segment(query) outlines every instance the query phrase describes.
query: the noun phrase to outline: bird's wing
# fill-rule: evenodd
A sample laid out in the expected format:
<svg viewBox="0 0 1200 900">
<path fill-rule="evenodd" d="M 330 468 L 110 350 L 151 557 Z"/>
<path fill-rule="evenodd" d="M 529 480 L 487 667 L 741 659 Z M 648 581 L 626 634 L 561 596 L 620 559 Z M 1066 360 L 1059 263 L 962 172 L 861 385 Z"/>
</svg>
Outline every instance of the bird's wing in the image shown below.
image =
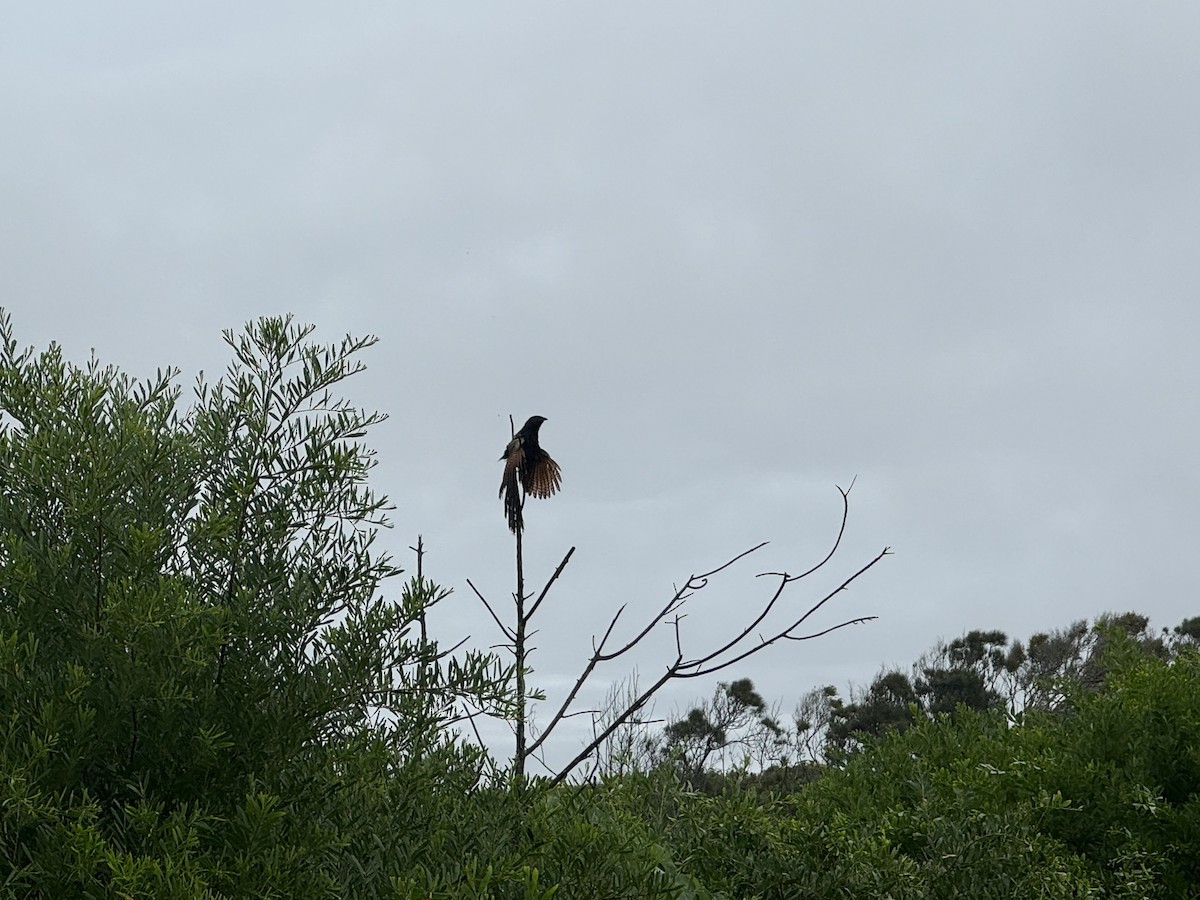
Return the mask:
<svg viewBox="0 0 1200 900">
<path fill-rule="evenodd" d="M 524 474 L 523 485 L 527 493 L 541 499 L 547 498 L 556 492 L 561 486 L 561 471 L 557 463 L 547 454 L 543 452 L 538 460 Z"/>
</svg>

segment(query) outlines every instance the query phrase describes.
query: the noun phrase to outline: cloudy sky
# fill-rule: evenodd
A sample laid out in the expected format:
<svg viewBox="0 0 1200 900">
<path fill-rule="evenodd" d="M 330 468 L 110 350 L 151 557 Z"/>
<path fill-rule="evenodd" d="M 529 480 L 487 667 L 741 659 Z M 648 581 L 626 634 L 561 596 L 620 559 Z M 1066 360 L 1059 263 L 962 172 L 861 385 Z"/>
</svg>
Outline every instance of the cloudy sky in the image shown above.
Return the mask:
<svg viewBox="0 0 1200 900">
<path fill-rule="evenodd" d="M 121 3 L 7 4 L 0 14 L 0 296 L 24 344 L 60 343 L 80 363 L 90 353 L 141 376 L 167 364 L 217 374 L 229 360 L 219 332 L 261 315 L 292 312 L 330 342 L 349 332 L 380 337 L 347 394 L 391 416 L 373 437 L 381 458 L 375 485 L 398 505 L 386 542 L 403 561 L 419 532 L 429 545 L 428 572 L 456 591 L 437 622 L 443 639 L 496 640 L 466 578 L 500 604 L 512 587 L 512 546 L 496 495 L 509 416 L 546 415 L 542 441 L 564 468 L 562 495 L 528 508 L 527 572 L 543 579 L 571 545 L 579 548 L 541 617 L 534 681 L 558 697 L 618 604 L 629 603 L 630 627 L 662 604 L 676 583 L 766 539 L 772 543 L 695 596 L 684 624 L 685 649 L 697 653 L 746 620 L 769 593 L 759 571 L 805 569 L 826 552 L 841 514 L 837 488 L 855 479 L 847 539 L 827 574 L 784 595 L 793 613 L 888 545 L 896 550 L 819 618 L 880 617 L 817 642 L 775 648 L 731 670 L 788 707 L 811 685 L 868 681 L 883 663 L 907 664 L 935 641 L 974 628 L 1001 628 L 1016 638 L 1110 610 L 1138 609 L 1164 627 L 1200 612 L 1194 561 L 1200 499 L 1196 389 L 1200 375 L 1200 7 L 1190 3 L 694 3 L 513 4 Z M 662 670 L 672 645 L 662 628 L 636 663 L 646 675 Z M 716 679 L 686 684 L 660 702 L 660 712 L 712 691 Z"/>
</svg>

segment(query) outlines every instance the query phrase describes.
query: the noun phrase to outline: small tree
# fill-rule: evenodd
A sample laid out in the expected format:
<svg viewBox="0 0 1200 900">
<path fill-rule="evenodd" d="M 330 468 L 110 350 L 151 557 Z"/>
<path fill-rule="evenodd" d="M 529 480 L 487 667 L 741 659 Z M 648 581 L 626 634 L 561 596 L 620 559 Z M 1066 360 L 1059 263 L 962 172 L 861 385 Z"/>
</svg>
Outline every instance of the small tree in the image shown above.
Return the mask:
<svg viewBox="0 0 1200 900">
<path fill-rule="evenodd" d="M 552 775 L 550 784 L 559 784 L 590 760 L 594 771 L 612 757 L 604 747 L 640 715 L 668 682 L 709 676 L 728 669 L 774 645 L 788 641 L 801 642 L 816 639 L 848 626 L 874 620 L 875 616 L 855 617 L 818 630 L 807 630 L 809 622 L 825 605 L 891 552 L 887 546 L 822 597 L 804 607 L 797 618 L 785 614 L 784 623 L 765 624 L 789 587 L 828 565 L 841 546 L 849 516 L 849 489 L 838 488 L 842 503 L 841 522 L 831 549 L 814 565 L 796 575 L 785 572 L 763 572 L 758 577 L 775 580 L 774 589 L 742 626 L 693 657 L 685 651 L 681 626 L 687 601 L 718 575 L 767 545 L 764 541 L 709 571 L 689 576 L 659 610 L 648 617 L 623 644 L 613 635 L 628 605 L 618 607 L 600 640 L 593 639 L 593 649 L 576 682 L 536 739 L 527 740 L 526 702 L 541 695 L 527 690 L 523 674 L 529 669 L 526 637 L 530 632 L 532 619 L 567 566 L 576 548 L 571 547 L 536 596 L 526 592 L 523 555 L 522 528 L 516 528 L 516 590 L 512 593 L 516 621 L 510 626 L 469 578 L 467 582 L 488 611 L 504 637 L 504 645 L 512 651 L 518 677 L 518 709 L 514 719 L 515 747 L 512 771 L 522 779 L 529 758 L 539 759 Z M 624 708 L 598 715 L 596 710 L 575 710 L 575 700 L 598 667 L 626 656 L 662 624 L 673 629 L 676 653 L 662 674 L 628 698 Z M 597 726 L 592 740 L 566 765 L 551 768 L 538 753 L 565 717 L 589 713 Z"/>
<path fill-rule="evenodd" d="M 876 737 L 891 731 L 904 731 L 916 722 L 921 709 L 919 696 L 909 677 L 899 670 L 891 670 L 878 675 L 868 689 L 848 703 L 833 700 L 831 720 L 827 733 L 827 746 L 835 757 L 843 757 L 847 753 L 860 749 L 865 737 Z"/>
<path fill-rule="evenodd" d="M 662 753 L 675 764 L 681 776 L 693 785 L 699 785 L 714 756 L 720 757 L 720 770 L 732 768 L 736 771 L 760 770 L 786 756 L 788 737 L 748 677 L 731 682 L 721 682 L 711 698 L 664 727 L 665 746 Z"/>
<path fill-rule="evenodd" d="M 183 411 L 173 369 L 141 383 L 93 360 L 81 369 L 65 362 L 57 345 L 40 354 L 18 348 L 8 317 L 0 311 L 0 765 L 0 851 L 14 875 L 8 886 L 54 897 L 102 892 L 97 883 L 124 894 L 166 891 L 166 878 L 182 896 L 202 896 L 205 886 L 242 895 L 301 896 L 328 892 L 331 851 L 350 842 L 364 808 L 338 805 L 350 772 L 387 771 L 444 752 L 463 703 L 506 714 L 512 673 L 487 654 L 453 658 L 417 630 L 427 608 L 446 594 L 419 576 L 389 598 L 382 586 L 400 571 L 374 545 L 388 507 L 365 483 L 375 458 L 362 440 L 382 416 L 357 410 L 332 390 L 363 367 L 356 357 L 375 340 L 349 338 L 330 348 L 307 343 L 311 330 L 286 319 L 264 319 L 225 337 L 236 358 L 215 385 L 198 379 L 194 405 Z M 203 878 L 184 863 L 209 853 Z"/>
</svg>

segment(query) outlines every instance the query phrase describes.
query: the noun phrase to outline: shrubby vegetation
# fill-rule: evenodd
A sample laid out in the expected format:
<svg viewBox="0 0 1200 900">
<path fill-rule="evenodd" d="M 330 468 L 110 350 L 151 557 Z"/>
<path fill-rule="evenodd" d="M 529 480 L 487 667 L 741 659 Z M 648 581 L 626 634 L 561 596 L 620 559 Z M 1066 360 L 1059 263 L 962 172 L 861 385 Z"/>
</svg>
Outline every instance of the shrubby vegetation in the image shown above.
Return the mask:
<svg viewBox="0 0 1200 900">
<path fill-rule="evenodd" d="M 186 409 L 172 371 L 139 383 L 99 364 L 71 367 L 54 347 L 39 355 L 19 348 L 6 317 L 0 323 L 0 879 L 3 895 L 25 897 L 375 897 L 406 898 L 1187 897 L 1200 891 L 1200 619 L 1156 636 L 1144 617 L 1126 613 L 1013 644 L 1000 632 L 972 632 L 843 700 L 831 687 L 811 692 L 789 720 L 770 708 L 747 679 L 734 680 L 659 733 L 643 729 L 587 784 L 516 780 L 459 733 L 465 714 L 514 715 L 514 672 L 490 655 L 447 651 L 424 631 L 425 613 L 446 594 L 424 577 L 405 579 L 373 544 L 387 506 L 366 484 L 373 459 L 363 439 L 378 417 L 355 409 L 333 393 L 370 340 L 318 348 L 289 320 L 265 320 L 228 339 L 235 360 L 219 383 L 200 384 Z"/>
</svg>

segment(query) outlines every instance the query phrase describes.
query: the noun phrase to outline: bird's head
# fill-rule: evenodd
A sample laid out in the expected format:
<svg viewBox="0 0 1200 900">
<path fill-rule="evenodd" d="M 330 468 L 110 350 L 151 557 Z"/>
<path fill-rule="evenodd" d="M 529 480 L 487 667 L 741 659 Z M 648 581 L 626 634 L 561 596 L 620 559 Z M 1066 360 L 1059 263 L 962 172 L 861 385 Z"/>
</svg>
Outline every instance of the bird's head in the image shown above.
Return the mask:
<svg viewBox="0 0 1200 900">
<path fill-rule="evenodd" d="M 541 424 L 547 420 L 545 417 L 539 415 L 535 415 L 530 417 L 520 431 L 527 433 L 536 433 L 540 428 Z"/>
</svg>

